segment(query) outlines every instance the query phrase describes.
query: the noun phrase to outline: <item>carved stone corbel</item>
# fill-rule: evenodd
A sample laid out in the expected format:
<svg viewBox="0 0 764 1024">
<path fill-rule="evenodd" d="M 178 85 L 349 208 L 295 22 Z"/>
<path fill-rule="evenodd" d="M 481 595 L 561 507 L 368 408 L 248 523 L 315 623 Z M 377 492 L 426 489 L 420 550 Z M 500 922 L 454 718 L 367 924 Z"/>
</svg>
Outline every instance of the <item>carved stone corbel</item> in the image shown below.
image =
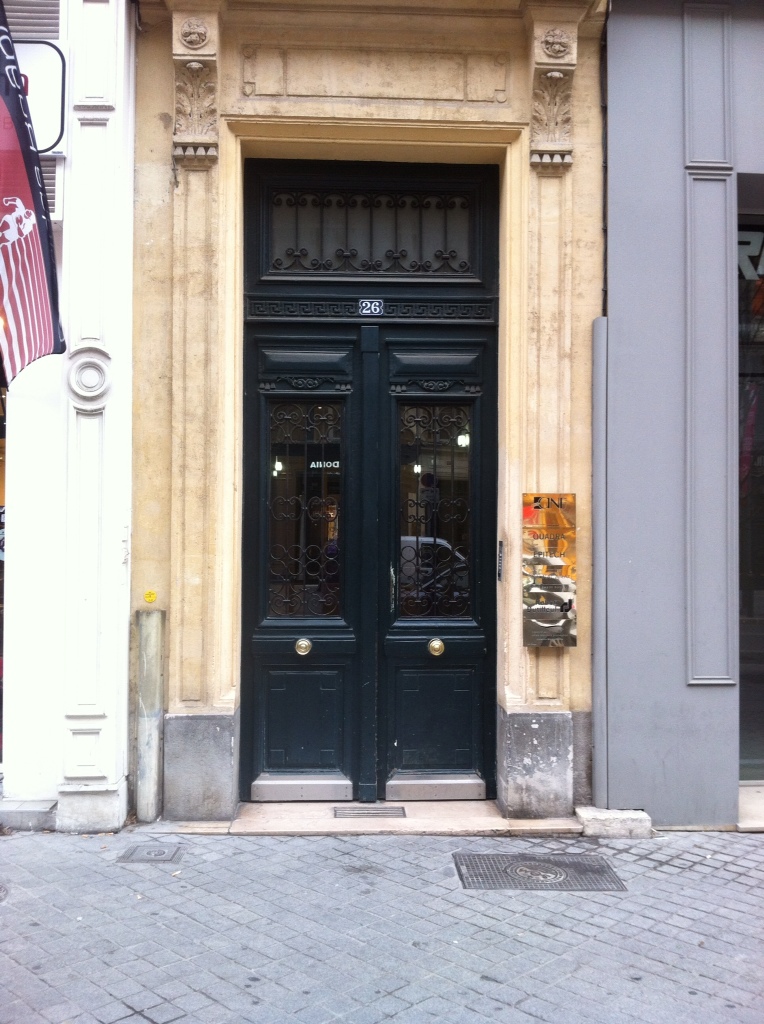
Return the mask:
<svg viewBox="0 0 764 1024">
<path fill-rule="evenodd" d="M 173 60 L 175 75 L 175 116 L 173 138 L 173 160 L 190 170 L 207 169 L 218 159 L 218 47 L 219 29 L 217 13 L 190 14 L 182 11 L 173 11 Z"/>
<path fill-rule="evenodd" d="M 532 49 L 533 71 L 530 146 L 531 150 L 531 165 L 537 170 L 549 173 L 561 173 L 573 164 L 573 149 L 572 84 L 577 61 L 577 21 L 554 25 L 542 22 L 533 22 Z"/>
</svg>

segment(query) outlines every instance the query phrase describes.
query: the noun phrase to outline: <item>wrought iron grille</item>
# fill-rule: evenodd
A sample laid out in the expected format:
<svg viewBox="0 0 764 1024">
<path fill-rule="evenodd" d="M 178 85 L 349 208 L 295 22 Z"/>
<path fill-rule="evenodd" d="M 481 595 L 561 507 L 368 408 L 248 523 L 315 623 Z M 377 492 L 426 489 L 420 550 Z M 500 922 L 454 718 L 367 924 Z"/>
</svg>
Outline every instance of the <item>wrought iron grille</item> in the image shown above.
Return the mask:
<svg viewBox="0 0 764 1024">
<path fill-rule="evenodd" d="M 398 609 L 400 617 L 468 617 L 471 610 L 470 587 L 470 457 L 471 411 L 468 405 L 419 403 L 399 405 L 400 485 L 400 558 L 398 580 Z"/>
<path fill-rule="evenodd" d="M 312 401 L 270 401 L 269 406 L 269 449 L 270 455 L 268 501 L 269 560 L 268 615 L 274 617 L 335 617 L 341 615 L 341 578 L 340 533 L 343 407 L 340 402 Z"/>
<path fill-rule="evenodd" d="M 444 191 L 408 188 L 404 190 L 312 189 L 287 189 L 274 187 L 269 192 L 270 246 L 267 276 L 309 276 L 322 275 L 352 277 L 367 276 L 473 277 L 472 226 L 475 204 L 471 191 Z"/>
</svg>

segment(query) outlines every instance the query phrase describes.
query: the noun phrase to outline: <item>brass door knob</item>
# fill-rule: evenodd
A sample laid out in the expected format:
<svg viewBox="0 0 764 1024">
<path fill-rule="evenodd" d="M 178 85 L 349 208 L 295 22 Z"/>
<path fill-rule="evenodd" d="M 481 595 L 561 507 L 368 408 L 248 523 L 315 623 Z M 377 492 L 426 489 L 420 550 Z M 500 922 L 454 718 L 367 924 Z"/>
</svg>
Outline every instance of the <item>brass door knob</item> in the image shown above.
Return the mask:
<svg viewBox="0 0 764 1024">
<path fill-rule="evenodd" d="M 298 655 L 307 655 L 311 650 L 313 645 L 310 639 L 304 638 L 296 640 L 295 646 L 295 650 Z"/>
<path fill-rule="evenodd" d="M 435 656 L 439 656 L 445 651 L 445 644 L 440 638 L 432 638 L 428 644 L 428 650 L 431 655 Z"/>
</svg>

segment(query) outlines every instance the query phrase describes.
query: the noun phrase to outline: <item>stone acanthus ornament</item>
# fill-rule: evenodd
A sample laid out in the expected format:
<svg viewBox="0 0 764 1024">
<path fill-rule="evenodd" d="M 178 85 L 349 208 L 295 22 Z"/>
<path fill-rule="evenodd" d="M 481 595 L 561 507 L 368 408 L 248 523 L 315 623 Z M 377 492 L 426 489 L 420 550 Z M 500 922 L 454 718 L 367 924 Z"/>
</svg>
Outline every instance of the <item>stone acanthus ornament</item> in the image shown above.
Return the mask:
<svg viewBox="0 0 764 1024">
<path fill-rule="evenodd" d="M 541 43 L 543 49 L 547 56 L 556 59 L 561 59 L 567 56 L 571 50 L 571 40 L 569 35 L 561 29 L 557 28 L 552 28 L 547 31 L 544 36 Z"/>
<path fill-rule="evenodd" d="M 209 37 L 209 31 L 204 21 L 199 18 L 189 18 L 183 22 L 179 33 L 182 43 L 189 49 L 198 49 L 202 47 L 206 44 Z"/>
<path fill-rule="evenodd" d="M 549 71 L 540 76 L 533 95 L 533 108 L 531 142 L 531 148 L 542 148 L 550 146 L 570 146 L 572 142 L 572 120 L 571 99 L 572 83 L 570 77 L 562 72 Z"/>
<path fill-rule="evenodd" d="M 176 141 L 184 140 L 205 142 L 217 137 L 217 82 L 213 67 L 199 61 L 190 61 L 183 65 L 176 66 L 176 90 L 175 133 Z"/>
</svg>

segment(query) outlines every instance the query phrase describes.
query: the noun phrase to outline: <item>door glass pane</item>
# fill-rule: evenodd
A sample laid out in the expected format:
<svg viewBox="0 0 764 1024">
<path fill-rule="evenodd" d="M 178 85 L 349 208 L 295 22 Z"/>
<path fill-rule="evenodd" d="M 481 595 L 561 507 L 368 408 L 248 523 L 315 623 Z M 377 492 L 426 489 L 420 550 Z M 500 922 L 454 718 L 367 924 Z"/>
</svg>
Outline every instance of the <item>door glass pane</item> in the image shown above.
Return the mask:
<svg viewBox="0 0 764 1024">
<path fill-rule="evenodd" d="M 310 401 L 269 401 L 269 447 L 268 542 L 269 558 L 268 615 L 272 617 L 336 617 L 342 614 L 341 587 L 341 546 L 340 523 L 342 453 L 341 449 L 342 403 L 314 399 Z"/>
<path fill-rule="evenodd" d="M 402 404 L 399 409 L 400 481 L 400 557 L 398 577 L 398 612 L 401 617 L 467 617 L 471 614 L 470 586 L 470 407 L 465 405 L 420 403 L 416 405 Z"/>
</svg>

